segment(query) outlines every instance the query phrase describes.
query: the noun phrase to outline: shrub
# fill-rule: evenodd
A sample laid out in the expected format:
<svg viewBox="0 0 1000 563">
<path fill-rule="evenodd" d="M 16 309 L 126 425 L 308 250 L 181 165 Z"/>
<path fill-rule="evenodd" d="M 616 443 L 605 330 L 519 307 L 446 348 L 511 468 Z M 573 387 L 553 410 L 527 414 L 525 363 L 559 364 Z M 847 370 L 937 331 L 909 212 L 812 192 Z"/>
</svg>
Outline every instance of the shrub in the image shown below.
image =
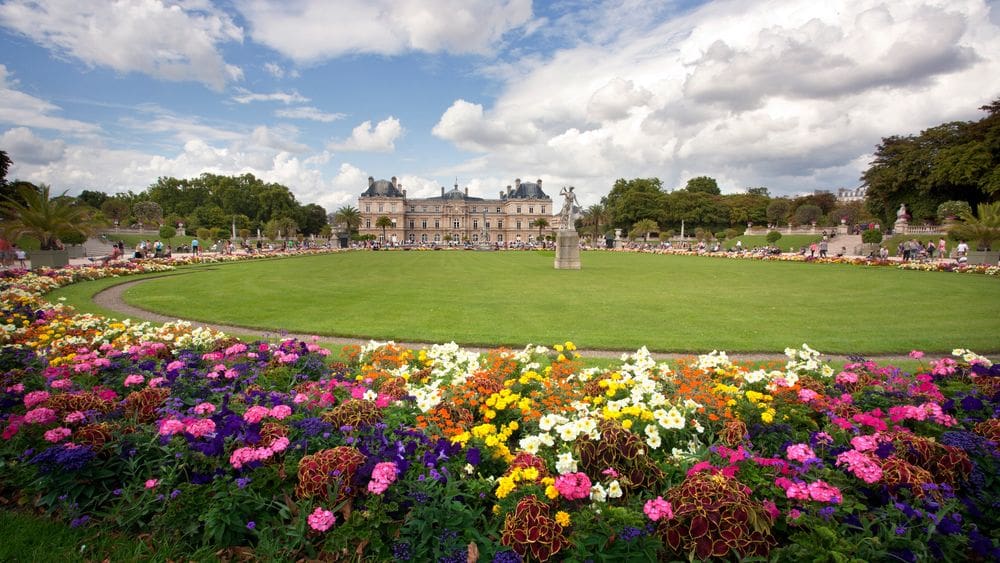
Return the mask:
<svg viewBox="0 0 1000 563">
<path fill-rule="evenodd" d="M 766 235 L 766 239 L 769 244 L 774 244 L 782 238 L 782 234 L 778 231 L 772 230 Z"/>
<path fill-rule="evenodd" d="M 949 200 L 940 204 L 937 209 L 937 216 L 938 220 L 943 221 L 947 219 L 954 219 L 962 216 L 965 214 L 971 214 L 972 210 L 969 204 L 965 201 Z"/>
<path fill-rule="evenodd" d="M 881 230 L 875 229 L 865 230 L 862 234 L 862 241 L 867 244 L 877 244 L 881 243 L 883 239 L 883 235 Z"/>
</svg>

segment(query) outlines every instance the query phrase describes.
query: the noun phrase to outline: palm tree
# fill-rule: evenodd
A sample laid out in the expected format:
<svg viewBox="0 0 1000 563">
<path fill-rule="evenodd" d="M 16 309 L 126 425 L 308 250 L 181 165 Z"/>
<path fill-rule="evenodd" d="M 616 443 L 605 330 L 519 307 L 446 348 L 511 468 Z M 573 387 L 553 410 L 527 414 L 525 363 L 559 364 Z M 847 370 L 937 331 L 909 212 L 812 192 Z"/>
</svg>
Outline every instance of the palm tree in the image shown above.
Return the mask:
<svg viewBox="0 0 1000 563">
<path fill-rule="evenodd" d="M 601 227 L 607 224 L 607 212 L 605 206 L 600 204 L 595 204 L 588 207 L 583 214 L 583 224 L 592 227 L 593 238 L 596 240 L 602 233 Z"/>
<path fill-rule="evenodd" d="M 50 187 L 41 183 L 37 188 L 33 186 L 23 186 L 19 192 L 22 201 L 9 199 L 1 204 L 0 213 L 3 218 L 2 227 L 8 240 L 14 240 L 26 236 L 39 240 L 41 250 L 57 250 L 60 234 L 77 233 L 86 236 L 93 234 L 98 228 L 86 205 L 77 205 L 75 198 L 65 197 L 65 193 L 50 199 Z"/>
<path fill-rule="evenodd" d="M 994 241 L 1000 240 L 1000 202 L 993 203 L 980 203 L 977 207 L 977 217 L 968 211 L 962 212 L 961 217 L 963 222 L 954 226 L 949 229 L 950 237 L 954 239 L 976 241 L 978 250 L 991 250 Z"/>
<path fill-rule="evenodd" d="M 357 232 L 357 230 L 361 223 L 361 215 L 359 210 L 349 205 L 347 205 L 338 209 L 334 214 L 334 220 L 338 223 L 346 224 L 348 228 L 348 234 L 351 235 Z"/>
<path fill-rule="evenodd" d="M 386 229 L 394 225 L 393 221 L 388 216 L 382 215 L 377 218 L 375 225 L 383 230 L 383 243 L 387 242 L 386 233 Z"/>
<path fill-rule="evenodd" d="M 656 222 L 650 219 L 643 219 L 636 222 L 633 226 L 632 232 L 633 236 L 643 235 L 644 240 L 648 242 L 648 236 L 650 232 L 658 231 L 659 227 Z"/>
<path fill-rule="evenodd" d="M 537 227 L 539 230 L 538 240 L 542 240 L 543 237 L 542 234 L 543 229 L 549 226 L 548 220 L 543 217 L 540 217 L 530 223 L 530 226 Z"/>
</svg>

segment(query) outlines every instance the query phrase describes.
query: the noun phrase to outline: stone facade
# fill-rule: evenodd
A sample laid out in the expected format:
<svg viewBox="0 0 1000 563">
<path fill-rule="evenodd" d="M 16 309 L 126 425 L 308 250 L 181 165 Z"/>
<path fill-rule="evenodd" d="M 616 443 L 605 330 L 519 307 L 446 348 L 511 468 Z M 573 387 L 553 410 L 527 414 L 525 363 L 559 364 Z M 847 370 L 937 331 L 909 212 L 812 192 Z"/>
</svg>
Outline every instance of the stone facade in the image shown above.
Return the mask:
<svg viewBox="0 0 1000 563">
<path fill-rule="evenodd" d="M 542 191 L 542 181 L 523 183 L 518 179 L 494 200 L 470 196 L 467 188 L 460 190 L 457 184 L 449 191 L 442 187 L 440 196 L 427 198 L 408 198 L 405 190 L 395 177 L 390 180 L 376 180 L 370 177 L 368 189 L 359 197 L 358 207 L 361 216 L 360 235 L 369 234 L 386 244 L 415 244 L 480 243 L 484 242 L 506 244 L 537 240 L 539 228 L 531 224 L 543 217 L 549 224 L 541 230 L 543 235 L 551 235 L 559 226 L 551 198 Z M 384 230 L 376 225 L 381 216 L 388 217 L 393 224 Z"/>
</svg>

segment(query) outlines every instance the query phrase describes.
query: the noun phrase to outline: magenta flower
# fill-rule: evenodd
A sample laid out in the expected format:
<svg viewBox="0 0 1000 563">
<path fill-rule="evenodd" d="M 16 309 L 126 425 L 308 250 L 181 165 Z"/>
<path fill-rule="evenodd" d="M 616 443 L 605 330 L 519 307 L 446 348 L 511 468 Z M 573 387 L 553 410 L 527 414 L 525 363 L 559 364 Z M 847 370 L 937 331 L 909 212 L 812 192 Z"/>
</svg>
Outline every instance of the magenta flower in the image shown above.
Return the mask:
<svg viewBox="0 0 1000 563">
<path fill-rule="evenodd" d="M 914 350 L 909 353 L 910 357 L 914 359 L 920 359 L 924 357 L 924 352 L 916 350 Z"/>
<path fill-rule="evenodd" d="M 137 374 L 130 374 L 125 378 L 123 383 L 124 387 L 129 387 L 135 385 L 141 385 L 145 380 L 144 376 Z"/>
<path fill-rule="evenodd" d="M 658 496 L 656 499 L 652 499 L 646 502 L 643 509 L 644 512 L 651 521 L 658 521 L 663 518 L 672 519 L 674 515 L 671 504 L 663 499 L 662 496 Z"/>
<path fill-rule="evenodd" d="M 149 480 L 145 481 L 144 486 L 147 489 L 151 489 L 155 488 L 158 484 L 158 479 L 147 479 Z"/>
<path fill-rule="evenodd" d="M 49 430 L 44 433 L 44 439 L 51 443 L 57 443 L 70 436 L 72 432 L 70 429 L 63 427 L 59 427 L 54 429 Z"/>
<path fill-rule="evenodd" d="M 336 517 L 331 511 L 326 510 L 321 507 L 317 507 L 308 517 L 307 520 L 310 527 L 314 530 L 321 532 L 325 532 L 335 523 Z"/>
<path fill-rule="evenodd" d="M 592 484 L 589 478 L 585 473 L 578 472 L 576 473 L 570 473 L 558 476 L 555 480 L 554 486 L 563 497 L 569 500 L 582 499 L 589 498 L 591 491 Z"/>
</svg>

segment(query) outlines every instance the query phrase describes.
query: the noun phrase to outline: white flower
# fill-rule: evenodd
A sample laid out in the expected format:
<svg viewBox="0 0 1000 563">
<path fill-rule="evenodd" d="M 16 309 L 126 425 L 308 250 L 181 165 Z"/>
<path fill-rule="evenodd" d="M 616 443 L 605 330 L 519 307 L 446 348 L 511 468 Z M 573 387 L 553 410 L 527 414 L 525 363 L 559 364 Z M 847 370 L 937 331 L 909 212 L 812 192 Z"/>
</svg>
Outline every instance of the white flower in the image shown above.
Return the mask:
<svg viewBox="0 0 1000 563">
<path fill-rule="evenodd" d="M 674 406 L 667 414 L 667 415 L 660 423 L 665 429 L 683 429 L 685 425 L 685 420 L 679 411 Z"/>
<path fill-rule="evenodd" d="M 538 436 L 526 436 L 519 441 L 519 446 L 521 450 L 533 455 L 537 453 L 541 445 L 541 441 Z"/>
<path fill-rule="evenodd" d="M 468 463 L 463 468 L 466 474 L 471 475 L 473 475 L 475 471 L 475 467 Z"/>
<path fill-rule="evenodd" d="M 556 465 L 557 472 L 562 475 L 569 473 L 573 473 L 577 471 L 577 462 L 573 457 L 571 452 L 558 454 L 558 459 Z"/>
<path fill-rule="evenodd" d="M 541 417 L 539 421 L 539 429 L 547 432 L 553 428 L 556 424 L 565 423 L 568 419 L 559 415 L 553 413 L 549 413 Z"/>
<path fill-rule="evenodd" d="M 658 449 L 662 443 L 662 441 L 658 433 L 653 435 L 647 436 L 646 441 L 647 445 L 652 449 Z"/>
<path fill-rule="evenodd" d="M 578 432 L 574 425 L 571 423 L 566 423 L 568 424 L 563 424 L 556 428 L 556 430 L 559 434 L 561 440 L 568 442 L 575 440 L 577 438 Z"/>
<path fill-rule="evenodd" d="M 363 395 L 362 399 L 369 401 L 375 401 L 378 396 L 377 392 L 371 389 L 367 389 Z"/>
<path fill-rule="evenodd" d="M 607 496 L 610 498 L 619 498 L 623 496 L 623 491 L 620 485 L 618 480 L 614 480 L 608 485 Z"/>
<path fill-rule="evenodd" d="M 607 493 L 604 488 L 602 484 L 598 483 L 593 485 L 592 484 L 590 499 L 596 502 L 605 502 L 607 498 Z"/>
</svg>

